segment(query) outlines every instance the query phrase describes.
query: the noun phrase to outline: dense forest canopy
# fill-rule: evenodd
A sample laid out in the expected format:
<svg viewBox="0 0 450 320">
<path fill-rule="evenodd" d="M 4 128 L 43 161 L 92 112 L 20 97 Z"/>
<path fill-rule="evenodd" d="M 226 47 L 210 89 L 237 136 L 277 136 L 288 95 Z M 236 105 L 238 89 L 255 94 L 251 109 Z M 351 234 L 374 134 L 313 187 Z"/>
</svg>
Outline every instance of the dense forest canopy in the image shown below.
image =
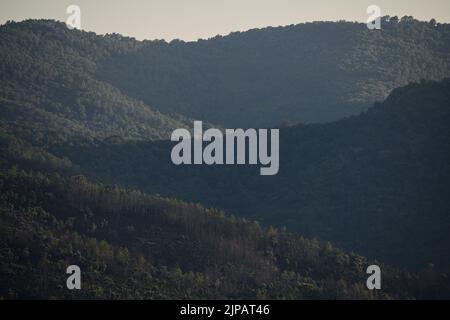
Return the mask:
<svg viewBox="0 0 450 320">
<path fill-rule="evenodd" d="M 272 28 L 256 29 L 189 43 L 174 41 L 169 44 L 161 42 L 145 42 L 140 49 L 109 56 L 99 64 L 98 74 L 103 79 L 164 112 L 175 112 L 195 118 L 229 126 L 241 126 L 246 127 L 278 125 L 283 122 L 296 123 L 322 122 L 334 120 L 366 110 L 377 100 L 383 100 L 394 88 L 423 79 L 440 79 L 450 76 L 450 27 L 447 23 L 437 25 L 412 19 L 390 20 L 382 20 L 382 30 L 369 30 L 365 24 L 348 22 L 317 22 Z"/>
<path fill-rule="evenodd" d="M 57 144 L 69 140 L 81 142 L 117 136 L 132 139 L 166 139 L 173 129 L 184 125 L 183 117 L 164 115 L 142 102 L 128 96 L 108 83 L 98 80 L 96 73 L 96 59 L 111 52 L 117 46 L 123 50 L 130 45 L 131 40 L 105 39 L 92 34 L 67 29 L 64 24 L 46 21 L 31 21 L 18 24 L 8 24 L 0 28 L 0 96 L 1 110 L 0 119 L 2 126 L 19 134 L 27 140 L 40 145 Z"/>
<path fill-rule="evenodd" d="M 166 127 L 177 125 L 166 116 L 176 114 L 225 126 L 261 127 L 278 125 L 283 122 L 298 123 L 331 121 L 366 110 L 377 100 L 382 100 L 395 88 L 422 79 L 439 80 L 450 76 L 450 26 L 411 19 L 388 19 L 384 16 L 381 30 L 369 30 L 365 24 L 349 22 L 317 22 L 272 28 L 256 29 L 194 42 L 138 41 L 115 34 L 103 36 L 67 29 L 63 23 L 43 20 L 33 20 L 1 26 L 1 67 L 3 96 L 20 95 L 20 99 L 43 112 L 48 112 L 71 122 L 63 124 L 69 128 L 82 120 L 87 130 L 112 135 L 117 132 L 130 137 L 167 137 Z M 26 82 L 31 90 L 24 93 L 23 86 Z"/>
<path fill-rule="evenodd" d="M 90 177 L 101 177 L 106 181 L 137 187 L 147 191 L 203 203 L 260 221 L 267 225 L 285 226 L 304 235 L 329 240 L 336 244 L 369 256 L 400 265 L 421 268 L 430 262 L 445 269 L 450 268 L 450 223 L 448 194 L 450 178 L 450 78 L 442 82 L 426 82 L 397 89 L 382 103 L 376 105 L 363 114 L 328 124 L 302 125 L 280 128 L 280 171 L 275 177 L 260 176 L 257 168 L 250 166 L 175 166 L 170 162 L 171 142 L 105 142 L 94 146 L 62 148 L 57 154 L 68 158 L 88 170 Z"/>
<path fill-rule="evenodd" d="M 102 36 L 66 28 L 65 24 L 44 19 L 0 25 L 0 298 L 369 298 L 424 298 L 449 297 L 450 245 L 450 142 L 450 25 L 406 19 L 384 18 L 382 31 L 369 31 L 364 24 L 347 22 L 320 22 L 254 30 L 193 42 L 138 41 L 115 34 Z M 280 172 L 274 177 L 260 177 L 255 166 L 174 166 L 170 159 L 172 129 L 191 126 L 194 118 L 223 128 L 233 126 L 276 126 L 288 119 L 280 130 Z M 65 268 L 76 261 L 87 272 L 85 290 L 78 295 L 64 289 Z M 365 288 L 366 268 L 371 262 L 383 265 L 383 292 L 370 292 Z"/>
<path fill-rule="evenodd" d="M 383 266 L 385 287 L 382 293 L 365 289 L 365 269 L 371 262 L 358 255 L 345 253 L 329 244 L 307 239 L 271 228 L 262 228 L 255 222 L 229 217 L 216 210 L 115 187 L 92 184 L 80 175 L 65 179 L 54 175 L 32 174 L 14 170 L 0 172 L 0 298 L 39 298 L 204 299 L 313 299 L 329 298 L 346 299 L 433 298 L 450 296 L 448 278 L 430 269 L 416 275 Z M 64 288 L 66 266 L 76 263 L 83 269 L 83 290 L 74 292 Z"/>
</svg>

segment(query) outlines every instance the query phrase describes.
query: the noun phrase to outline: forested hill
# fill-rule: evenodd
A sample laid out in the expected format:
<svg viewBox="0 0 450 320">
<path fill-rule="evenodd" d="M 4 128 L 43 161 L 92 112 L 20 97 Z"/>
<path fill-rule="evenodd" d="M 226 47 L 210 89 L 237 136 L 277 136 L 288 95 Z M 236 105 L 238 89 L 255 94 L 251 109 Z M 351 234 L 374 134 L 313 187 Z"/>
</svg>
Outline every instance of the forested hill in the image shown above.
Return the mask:
<svg viewBox="0 0 450 320">
<path fill-rule="evenodd" d="M 138 41 L 118 35 L 101 36 L 66 28 L 65 24 L 46 20 L 33 20 L 3 25 L 0 30 L 0 299 L 11 298 L 226 298 L 416 298 L 449 297 L 450 239 L 450 129 L 450 79 L 449 49 L 450 25 L 406 19 L 383 19 L 381 31 L 369 31 L 364 24 L 322 22 L 256 30 L 194 42 Z M 190 126 L 192 117 L 226 127 L 276 125 L 286 119 L 296 124 L 280 129 L 280 174 L 262 178 L 254 166 L 175 166 L 170 160 L 171 141 L 166 141 L 174 128 Z M 365 289 L 367 264 L 384 262 L 422 271 L 412 274 L 383 266 L 383 291 L 374 293 Z M 66 266 L 78 263 L 86 272 L 81 297 L 64 289 Z M 361 114 L 329 123 L 297 124 L 310 121 L 323 122 L 367 110 L 374 100 L 386 98 Z M 281 231 L 284 226 L 305 237 L 331 241 L 333 245 Z M 207 205 L 216 209 L 185 203 L 180 200 Z M 223 214 L 222 209 L 241 218 Z M 419 82 L 396 88 L 413 80 Z"/>
<path fill-rule="evenodd" d="M 196 201 L 255 219 L 267 225 L 285 226 L 303 235 L 329 240 L 338 245 L 381 260 L 400 265 L 421 268 L 427 264 L 432 263 L 447 270 L 450 266 L 450 214 L 450 202 L 447 195 L 450 188 L 450 78 L 441 82 L 424 82 L 397 89 L 382 103 L 377 104 L 361 115 L 326 124 L 302 125 L 280 128 L 280 170 L 277 176 L 260 176 L 255 166 L 174 166 L 170 160 L 171 142 L 111 142 L 89 147 L 67 147 L 60 150 L 58 155 L 67 157 L 90 172 L 90 177 L 100 177 L 105 180 L 191 201 Z"/>
<path fill-rule="evenodd" d="M 113 136 L 129 139 L 168 139 L 172 130 L 181 126 L 186 126 L 182 117 L 164 115 L 141 101 L 132 98 L 113 86 L 98 79 L 97 72 L 97 62 L 100 58 L 112 54 L 134 49 L 140 44 L 132 40 L 119 37 L 100 37 L 92 33 L 86 33 L 75 30 L 71 31 L 63 24 L 50 21 L 29 21 L 21 23 L 11 23 L 0 27 L 0 122 L 2 127 L 35 144 L 46 146 L 68 142 L 87 142 Z"/>
<path fill-rule="evenodd" d="M 169 44 L 148 42 L 138 50 L 112 56 L 105 61 L 99 71 L 102 77 L 133 96 L 138 97 L 164 111 L 169 110 L 228 126 L 256 127 L 278 125 L 283 122 L 297 123 L 330 121 L 361 112 L 371 106 L 375 100 L 383 100 L 393 89 L 421 79 L 440 79 L 450 76 L 450 25 L 422 22 L 406 17 L 400 21 L 382 19 L 382 30 L 369 30 L 365 24 L 348 22 L 318 22 L 271 28 L 257 29 L 190 43 L 173 41 Z"/>
<path fill-rule="evenodd" d="M 376 100 L 382 100 L 395 88 L 420 79 L 440 79 L 450 76 L 450 25 L 422 22 L 408 17 L 386 21 L 386 16 L 382 22 L 382 30 L 368 30 L 365 24 L 348 22 L 318 22 L 232 33 L 227 36 L 192 42 L 138 41 L 115 34 L 104 36 L 69 29 L 62 23 L 44 20 L 32 20 L 0 26 L 1 63 L 1 92 L 2 104 L 8 106 L 8 115 L 15 120 L 19 108 L 22 124 L 24 118 L 37 117 L 53 123 L 51 127 L 63 127 L 68 134 L 79 127 L 86 131 L 89 136 L 105 136 L 118 134 L 132 138 L 167 137 L 167 129 L 179 123 L 166 114 L 177 114 L 226 126 L 266 126 L 277 125 L 286 120 L 292 123 L 319 122 L 334 120 L 366 110 Z"/>
<path fill-rule="evenodd" d="M 365 286 L 367 265 L 374 262 L 354 254 L 347 254 L 326 243 L 310 240 L 271 228 L 261 228 L 257 223 L 225 216 L 219 211 L 111 186 L 94 185 L 79 175 L 65 179 L 52 175 L 32 174 L 14 170 L 0 171 L 0 299 L 60 299 L 64 298 L 85 299 L 105 298 L 114 299 L 332 299 L 446 298 L 450 297 L 448 277 L 430 270 L 414 274 L 399 271 L 383 265 L 383 290 L 369 291 Z M 65 289 L 67 265 L 79 265 L 83 273 L 82 291 Z"/>
</svg>

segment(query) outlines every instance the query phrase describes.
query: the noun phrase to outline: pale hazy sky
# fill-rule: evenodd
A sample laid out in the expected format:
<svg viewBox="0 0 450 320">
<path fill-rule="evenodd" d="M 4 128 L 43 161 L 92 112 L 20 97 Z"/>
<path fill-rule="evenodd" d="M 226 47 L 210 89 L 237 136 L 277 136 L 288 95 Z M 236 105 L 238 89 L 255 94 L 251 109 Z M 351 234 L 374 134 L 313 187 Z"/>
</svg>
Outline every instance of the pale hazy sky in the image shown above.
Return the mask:
<svg viewBox="0 0 450 320">
<path fill-rule="evenodd" d="M 308 1 L 302 0 L 130 0 L 126 1 L 112 0 L 0 0 L 0 25 L 9 20 L 20 21 L 29 18 L 49 18 L 63 21 L 67 20 L 66 8 L 73 3 L 80 6 L 82 15 L 81 19 L 82 29 L 102 34 L 115 32 L 141 39 L 173 39 L 194 40 L 211 37 L 220 34 L 224 35 L 234 31 L 242 31 L 257 27 L 285 25 L 309 21 L 328 20 L 335 21 L 340 19 L 365 22 L 367 19 L 366 8 L 373 3 L 382 9 L 382 15 L 400 16 L 411 15 L 420 20 L 429 20 L 434 17 L 438 22 L 450 22 L 450 0 L 312 0 Z"/>
</svg>

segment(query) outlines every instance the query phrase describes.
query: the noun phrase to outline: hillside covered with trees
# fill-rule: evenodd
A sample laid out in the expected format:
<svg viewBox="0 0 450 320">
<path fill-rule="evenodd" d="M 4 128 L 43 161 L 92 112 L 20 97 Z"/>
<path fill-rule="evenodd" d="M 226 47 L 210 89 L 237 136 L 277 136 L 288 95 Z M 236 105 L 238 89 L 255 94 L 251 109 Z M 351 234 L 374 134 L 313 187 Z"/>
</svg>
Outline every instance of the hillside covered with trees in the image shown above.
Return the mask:
<svg viewBox="0 0 450 320">
<path fill-rule="evenodd" d="M 450 215 L 450 203 L 447 196 L 450 185 L 450 108 L 450 79 L 442 82 L 426 82 L 397 89 L 382 103 L 377 104 L 361 115 L 327 124 L 303 125 L 280 128 L 280 172 L 274 176 L 260 176 L 257 166 L 174 166 L 170 160 L 170 153 L 173 143 L 164 141 L 148 142 L 103 142 L 95 145 L 60 149 L 57 154 L 67 157 L 85 169 L 90 178 L 101 177 L 102 181 L 130 186 L 151 192 L 218 207 L 226 211 L 260 221 L 266 225 L 285 226 L 308 237 L 318 237 L 365 255 L 402 266 L 421 268 L 431 263 L 445 270 L 450 267 Z"/>
<path fill-rule="evenodd" d="M 20 124 L 30 117 L 49 118 L 58 131 L 82 130 L 91 136 L 121 135 L 132 138 L 168 138 L 168 129 L 179 124 L 172 117 L 186 117 L 213 123 L 226 127 L 247 127 L 276 126 L 283 122 L 294 123 L 322 122 L 334 120 L 366 110 L 377 100 L 384 100 L 393 89 L 421 79 L 440 80 L 450 76 L 450 25 L 423 22 L 407 17 L 401 19 L 384 17 L 382 30 L 368 30 L 365 24 L 348 22 L 319 22 L 252 30 L 195 42 L 138 41 L 115 34 L 103 36 L 69 29 L 62 23 L 45 20 L 33 20 L 3 25 L 0 29 L 0 64 L 2 105 L 18 104 L 23 109 Z"/>
<path fill-rule="evenodd" d="M 225 216 L 222 212 L 197 205 L 126 190 L 118 187 L 94 185 L 80 175 L 66 179 L 53 175 L 31 174 L 13 169 L 0 174 L 0 298 L 49 298 L 218 299 L 312 299 L 329 298 L 344 299 L 433 298 L 450 296 L 448 276 L 427 271 L 420 274 L 411 274 L 383 266 L 383 281 L 386 285 L 381 292 L 367 290 L 365 269 L 370 262 L 358 255 L 344 253 L 329 244 L 307 239 L 271 228 L 262 228 L 255 222 Z M 78 264 L 83 272 L 83 290 L 74 292 L 65 288 L 65 269 L 72 264 Z"/>
<path fill-rule="evenodd" d="M 450 28 L 449 24 L 383 17 L 383 30 L 370 31 L 364 24 L 345 22 L 320 22 L 254 30 L 193 42 L 138 41 L 115 34 L 102 36 L 66 28 L 65 24 L 47 20 L 32 20 L 0 26 L 0 298 L 146 298 L 277 299 L 346 298 L 379 299 L 450 298 L 450 129 Z M 280 126 L 280 170 L 277 176 L 260 176 L 255 166 L 174 166 L 170 159 L 170 134 L 174 128 L 190 127 L 194 118 L 221 128 L 240 126 Z M 65 289 L 66 266 L 77 263 L 83 271 L 83 291 L 73 293 Z M 383 290 L 372 292 L 365 287 L 367 265 L 375 263 L 383 267 Z"/>
<path fill-rule="evenodd" d="M 99 75 L 103 79 L 164 112 L 174 112 L 230 127 L 259 127 L 276 126 L 282 123 L 306 123 L 331 121 L 366 110 L 376 101 L 384 100 L 393 89 L 420 80 L 439 80 L 450 75 L 450 25 L 432 22 L 422 22 L 407 16 L 401 19 L 384 17 L 381 30 L 369 30 L 365 24 L 348 22 L 317 22 L 272 28 L 256 29 L 189 43 L 174 41 L 168 44 L 163 42 L 144 42 L 138 50 L 108 56 L 99 66 Z"/>
</svg>

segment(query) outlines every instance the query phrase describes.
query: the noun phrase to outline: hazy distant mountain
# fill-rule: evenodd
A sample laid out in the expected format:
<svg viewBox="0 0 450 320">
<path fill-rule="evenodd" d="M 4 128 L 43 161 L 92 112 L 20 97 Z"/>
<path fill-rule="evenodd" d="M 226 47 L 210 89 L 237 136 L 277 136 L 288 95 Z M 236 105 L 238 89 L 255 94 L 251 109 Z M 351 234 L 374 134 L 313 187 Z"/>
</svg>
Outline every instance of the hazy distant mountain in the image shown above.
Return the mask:
<svg viewBox="0 0 450 320">
<path fill-rule="evenodd" d="M 320 122 L 335 120 L 367 109 L 377 100 L 383 100 L 394 88 L 423 79 L 440 79 L 450 76 L 450 24 L 436 25 L 407 18 L 399 22 L 394 19 L 382 22 L 382 30 L 369 30 L 365 24 L 346 22 L 319 22 L 255 30 L 189 43 L 173 41 L 169 44 L 162 42 L 145 42 L 137 49 L 110 55 L 99 64 L 98 73 L 101 78 L 120 88 L 129 95 L 140 99 L 164 112 L 174 112 L 230 127 L 239 126 L 249 127 L 278 125 L 283 122 L 293 123 Z"/>
<path fill-rule="evenodd" d="M 383 19 L 382 30 L 369 30 L 365 24 L 346 22 L 319 22 L 233 33 L 227 36 L 191 42 L 138 41 L 118 35 L 100 36 L 90 33 L 68 30 L 63 23 L 41 20 L 9 24 L 1 27 L 1 49 L 2 97 L 18 94 L 24 94 L 21 100 L 43 103 L 46 111 L 70 114 L 69 120 L 81 118 L 88 130 L 116 132 L 133 137 L 161 135 L 161 127 L 175 125 L 165 116 L 155 113 L 155 109 L 169 115 L 174 113 L 226 126 L 273 126 L 284 122 L 295 123 L 331 121 L 366 110 L 375 100 L 382 100 L 395 88 L 420 79 L 440 79 L 450 76 L 450 25 L 429 23 L 406 18 L 400 21 Z M 32 95 L 22 93 L 25 83 L 37 91 L 41 85 L 46 88 Z M 123 111 L 124 106 L 132 106 L 131 111 Z M 64 123 L 70 128 L 72 123 Z"/>
</svg>

